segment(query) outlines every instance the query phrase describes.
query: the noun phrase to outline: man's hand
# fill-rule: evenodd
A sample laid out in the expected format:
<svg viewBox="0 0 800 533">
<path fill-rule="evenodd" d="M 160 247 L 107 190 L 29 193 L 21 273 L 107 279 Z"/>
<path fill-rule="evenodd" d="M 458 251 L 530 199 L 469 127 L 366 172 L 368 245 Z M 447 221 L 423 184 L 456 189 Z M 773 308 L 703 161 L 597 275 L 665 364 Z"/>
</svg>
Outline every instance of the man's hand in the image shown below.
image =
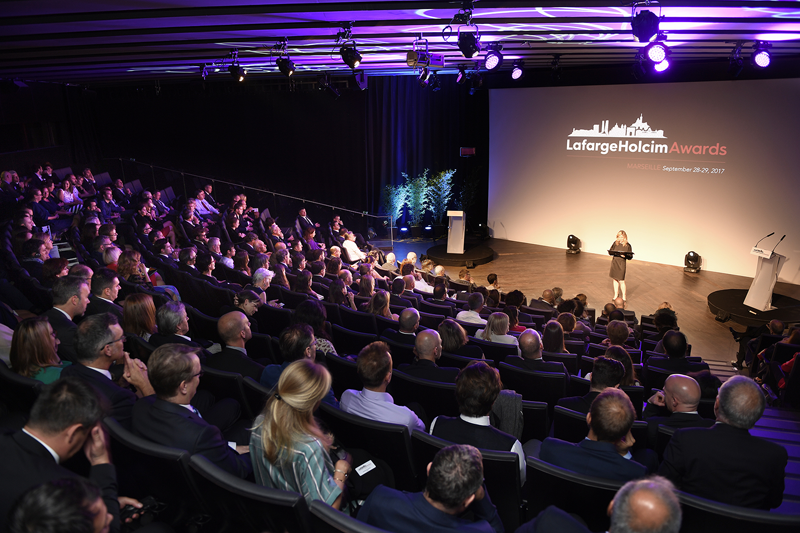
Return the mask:
<svg viewBox="0 0 800 533">
<path fill-rule="evenodd" d="M 484 499 L 486 493 L 485 490 L 484 485 L 481 485 L 478 490 L 477 492 L 476 490 L 474 501 L 480 501 Z"/>
<path fill-rule="evenodd" d="M 131 359 L 128 353 L 124 351 L 124 371 L 123 376 L 128 382 L 136 387 L 141 397 L 148 396 L 155 394 L 154 390 L 151 385 L 148 378 L 146 365 L 140 359 Z"/>
<path fill-rule="evenodd" d="M 84 444 L 84 453 L 92 466 L 103 464 L 110 464 L 110 460 L 108 440 L 107 436 L 102 426 L 98 422 L 90 431 L 89 435 Z"/>
<path fill-rule="evenodd" d="M 121 512 L 126 506 L 130 506 L 136 509 L 141 509 L 144 505 L 136 499 L 124 496 L 120 496 L 117 498 L 119 503 Z M 134 520 L 140 518 L 140 513 L 135 512 L 131 515 L 123 520 L 127 523 L 130 523 Z"/>
<path fill-rule="evenodd" d="M 237 445 L 236 448 L 237 453 L 242 454 L 246 454 L 250 453 L 250 450 L 249 445 Z"/>
<path fill-rule="evenodd" d="M 648 400 L 648 404 L 653 404 L 662 407 L 666 407 L 665 398 L 663 392 L 658 391 Z"/>
</svg>

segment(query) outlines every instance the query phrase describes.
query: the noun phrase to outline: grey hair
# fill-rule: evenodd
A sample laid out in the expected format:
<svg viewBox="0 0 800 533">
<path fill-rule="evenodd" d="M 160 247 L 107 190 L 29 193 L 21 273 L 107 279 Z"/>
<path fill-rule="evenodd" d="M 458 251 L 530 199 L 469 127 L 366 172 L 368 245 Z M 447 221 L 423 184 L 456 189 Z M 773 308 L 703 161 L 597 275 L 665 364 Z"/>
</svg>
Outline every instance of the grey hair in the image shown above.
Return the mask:
<svg viewBox="0 0 800 533">
<path fill-rule="evenodd" d="M 269 282 L 273 278 L 275 274 L 271 271 L 264 268 L 258 268 L 252 275 L 252 285 L 257 286 L 263 279 L 267 279 Z"/>
<path fill-rule="evenodd" d="M 625 484 L 616 494 L 612 512 L 609 533 L 678 533 L 681 527 L 682 517 L 682 512 L 680 504 L 675 492 L 675 486 L 667 479 L 660 476 L 653 476 L 649 478 L 631 481 Z M 637 515 L 631 504 L 631 498 L 640 491 L 648 492 L 658 499 L 666 509 L 666 520 L 655 527 L 641 523 L 642 517 Z"/>
<path fill-rule="evenodd" d="M 750 378 L 740 375 L 732 377 L 725 382 L 719 390 L 718 396 L 719 400 L 719 413 L 727 424 L 742 429 L 751 429 L 761 417 L 765 409 L 766 401 L 757 384 Z"/>
<path fill-rule="evenodd" d="M 483 470 L 482 455 L 478 449 L 469 445 L 452 445 L 438 451 L 432 462 L 425 490 L 430 498 L 442 504 L 449 509 L 457 509 L 470 496 L 476 493 L 483 483 Z"/>
<path fill-rule="evenodd" d="M 157 311 L 156 320 L 159 333 L 165 335 L 176 334 L 178 325 L 180 322 L 180 312 L 186 308 L 181 302 L 168 301 L 161 306 Z"/>
</svg>

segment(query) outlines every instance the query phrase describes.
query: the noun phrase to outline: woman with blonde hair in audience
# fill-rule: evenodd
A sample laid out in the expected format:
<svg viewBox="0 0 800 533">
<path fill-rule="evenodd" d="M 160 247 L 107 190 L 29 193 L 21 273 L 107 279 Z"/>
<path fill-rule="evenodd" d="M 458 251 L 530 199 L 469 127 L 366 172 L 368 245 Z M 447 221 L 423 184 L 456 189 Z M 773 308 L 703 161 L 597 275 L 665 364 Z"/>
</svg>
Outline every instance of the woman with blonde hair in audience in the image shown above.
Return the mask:
<svg viewBox="0 0 800 533">
<path fill-rule="evenodd" d="M 562 325 L 556 320 L 549 320 L 545 326 L 542 338 L 543 351 L 554 353 L 569 353 L 564 344 L 564 331 Z"/>
<path fill-rule="evenodd" d="M 375 281 L 372 275 L 367 274 L 362 276 L 359 281 L 359 289 L 358 296 L 367 297 L 371 298 L 375 293 Z"/>
<path fill-rule="evenodd" d="M 69 271 L 69 265 L 67 259 L 63 258 L 51 258 L 44 261 L 42 268 L 42 285 L 48 288 L 52 288 L 55 281 L 58 277 L 62 277 L 67 275 Z"/>
<path fill-rule="evenodd" d="M 108 246 L 103 252 L 103 261 L 106 267 L 114 271 L 116 271 L 118 267 L 118 260 L 122 253 L 121 249 L 115 246 Z"/>
<path fill-rule="evenodd" d="M 141 337 L 144 341 L 149 341 L 152 334 L 156 332 L 156 309 L 152 296 L 144 293 L 135 293 L 126 297 L 122 304 L 123 310 L 123 319 L 121 325 L 125 334 Z"/>
<path fill-rule="evenodd" d="M 509 316 L 501 312 L 493 312 L 487 319 L 487 323 L 483 329 L 476 330 L 475 337 L 486 341 L 498 343 L 516 345 L 518 348 L 518 354 L 520 355 L 517 338 L 508 334 L 509 328 Z"/>
<path fill-rule="evenodd" d="M 234 263 L 234 270 L 244 273 L 250 277 L 251 273 L 249 266 L 249 256 L 247 252 L 243 250 L 238 250 L 235 254 L 233 259 Z"/>
<path fill-rule="evenodd" d="M 332 281 L 329 287 L 329 292 L 328 301 L 339 305 L 343 305 L 353 310 L 358 310 L 354 300 L 354 296 L 347 288 L 343 281 L 338 279 Z"/>
<path fill-rule="evenodd" d="M 315 500 L 319 500 L 339 510 L 346 501 L 345 482 L 352 466 L 348 460 L 340 459 L 334 463 L 330 455 L 332 437 L 319 428 L 313 414 L 330 389 L 331 377 L 327 369 L 309 359 L 302 359 L 292 363 L 281 373 L 276 392 L 269 397 L 261 414 L 256 418 L 250 440 L 250 450 L 256 482 L 268 488 L 301 493 L 308 504 Z"/>
<path fill-rule="evenodd" d="M 364 308 L 364 312 L 381 316 L 396 321 L 399 319 L 398 315 L 391 312 L 389 294 L 383 290 L 376 290 L 370 300 Z"/>
<path fill-rule="evenodd" d="M 60 376 L 61 370 L 70 363 L 61 361 L 57 354 L 59 342 L 47 318 L 42 316 L 22 320 L 17 327 L 13 335 L 9 354 L 11 367 L 13 371 L 22 376 L 40 381 L 46 384 L 56 381 Z"/>
<path fill-rule="evenodd" d="M 318 300 L 322 300 L 323 296 L 315 292 L 311 287 L 312 281 L 312 274 L 306 270 L 301 270 L 296 274 L 294 292 L 305 294 L 312 298 L 316 298 Z"/>
</svg>

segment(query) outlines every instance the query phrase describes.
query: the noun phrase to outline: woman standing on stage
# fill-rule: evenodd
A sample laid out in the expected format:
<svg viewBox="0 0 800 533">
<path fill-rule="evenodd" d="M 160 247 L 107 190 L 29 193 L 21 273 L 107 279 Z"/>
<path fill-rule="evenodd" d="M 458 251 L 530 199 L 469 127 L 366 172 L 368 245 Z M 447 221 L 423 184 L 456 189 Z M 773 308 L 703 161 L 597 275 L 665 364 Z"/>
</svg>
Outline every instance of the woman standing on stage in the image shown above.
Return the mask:
<svg viewBox="0 0 800 533">
<path fill-rule="evenodd" d="M 616 239 L 609 250 L 609 254 L 613 256 L 609 275 L 613 279 L 614 293 L 614 300 L 621 294 L 622 299 L 626 302 L 626 286 L 625 282 L 626 266 L 626 261 L 632 258 L 632 248 L 628 241 L 627 235 L 624 230 L 620 230 L 616 235 Z"/>
</svg>

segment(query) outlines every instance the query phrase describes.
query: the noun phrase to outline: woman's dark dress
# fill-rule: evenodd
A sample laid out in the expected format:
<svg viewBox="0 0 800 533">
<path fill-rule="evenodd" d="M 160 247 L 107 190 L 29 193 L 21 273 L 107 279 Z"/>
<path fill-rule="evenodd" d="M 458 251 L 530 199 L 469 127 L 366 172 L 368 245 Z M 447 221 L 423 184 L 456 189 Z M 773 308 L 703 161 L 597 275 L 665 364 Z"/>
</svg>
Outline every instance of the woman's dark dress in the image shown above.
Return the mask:
<svg viewBox="0 0 800 533">
<path fill-rule="evenodd" d="M 626 259 L 622 257 L 613 256 L 609 276 L 614 279 L 619 280 L 624 280 L 626 272 Z M 616 240 L 610 248 L 611 251 L 628 252 L 632 252 L 631 245 L 628 243 L 624 245 L 619 244 Z"/>
</svg>

